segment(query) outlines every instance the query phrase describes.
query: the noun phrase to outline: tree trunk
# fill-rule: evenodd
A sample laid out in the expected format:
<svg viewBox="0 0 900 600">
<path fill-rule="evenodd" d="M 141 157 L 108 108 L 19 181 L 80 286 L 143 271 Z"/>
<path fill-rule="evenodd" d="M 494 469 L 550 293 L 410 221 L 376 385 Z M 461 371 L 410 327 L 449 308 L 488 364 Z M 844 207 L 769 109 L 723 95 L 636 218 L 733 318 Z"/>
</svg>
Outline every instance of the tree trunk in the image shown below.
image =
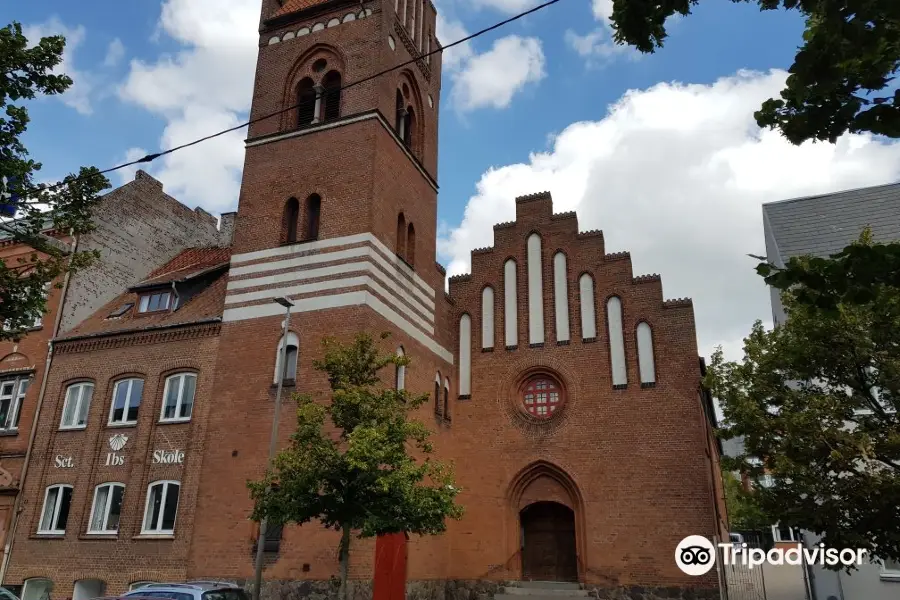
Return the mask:
<svg viewBox="0 0 900 600">
<path fill-rule="evenodd" d="M 351 531 L 349 525 L 342 525 L 342 534 L 339 549 L 340 573 L 340 579 L 339 600 L 348 600 L 348 582 L 349 560 L 349 549 L 351 538 Z"/>
</svg>

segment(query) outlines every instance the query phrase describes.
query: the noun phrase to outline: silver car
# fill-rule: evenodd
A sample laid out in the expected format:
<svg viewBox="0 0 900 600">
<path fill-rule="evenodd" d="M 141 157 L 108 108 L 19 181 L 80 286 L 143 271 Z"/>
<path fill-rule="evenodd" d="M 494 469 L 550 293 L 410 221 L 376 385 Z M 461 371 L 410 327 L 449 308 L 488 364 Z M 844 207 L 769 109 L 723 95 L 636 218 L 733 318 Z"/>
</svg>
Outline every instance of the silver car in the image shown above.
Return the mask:
<svg viewBox="0 0 900 600">
<path fill-rule="evenodd" d="M 211 581 L 192 581 L 184 583 L 148 583 L 123 594 L 122 598 L 135 597 L 144 598 L 156 598 L 172 600 L 249 600 L 249 596 L 241 587 L 227 582 Z"/>
</svg>

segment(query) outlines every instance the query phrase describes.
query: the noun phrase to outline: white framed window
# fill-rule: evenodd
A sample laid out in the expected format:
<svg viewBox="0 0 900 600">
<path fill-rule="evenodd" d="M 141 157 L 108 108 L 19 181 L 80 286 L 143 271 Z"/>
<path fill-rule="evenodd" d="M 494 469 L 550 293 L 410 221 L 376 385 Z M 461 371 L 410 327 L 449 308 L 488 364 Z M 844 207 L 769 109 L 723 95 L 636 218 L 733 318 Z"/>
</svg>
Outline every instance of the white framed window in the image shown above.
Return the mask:
<svg viewBox="0 0 900 600">
<path fill-rule="evenodd" d="M 73 486 L 65 484 L 58 484 L 46 487 L 44 503 L 38 530 L 38 534 L 54 534 L 59 535 L 65 533 L 71 502 Z"/>
<path fill-rule="evenodd" d="M 159 291 L 142 295 L 140 299 L 139 308 L 139 313 L 156 312 L 168 310 L 171 305 L 172 293 L 169 291 Z"/>
<path fill-rule="evenodd" d="M 134 378 L 119 380 L 115 383 L 112 402 L 110 410 L 109 425 L 128 425 L 137 423 L 138 411 L 141 402 L 144 381 L 142 379 Z"/>
<path fill-rule="evenodd" d="M 91 517 L 87 533 L 94 534 L 114 534 L 118 532 L 123 497 L 125 488 L 124 484 L 115 482 L 98 485 L 95 490 L 91 511 Z"/>
<path fill-rule="evenodd" d="M 900 561 L 891 559 L 885 559 L 881 560 L 882 566 L 880 577 L 883 579 L 900 581 Z"/>
<path fill-rule="evenodd" d="M 30 578 L 25 580 L 22 592 L 22 600 L 49 600 L 53 589 L 53 582 L 45 578 Z"/>
<path fill-rule="evenodd" d="M 91 401 L 94 388 L 94 384 L 90 382 L 81 382 L 70 385 L 67 389 L 65 397 L 60 426 L 60 429 L 83 429 L 86 425 Z"/>
<path fill-rule="evenodd" d="M 21 407 L 30 383 L 30 377 L 21 376 L 19 377 L 0 380 L 0 431 L 17 431 Z"/>
<path fill-rule="evenodd" d="M 773 538 L 775 542 L 796 542 L 800 541 L 800 532 L 795 528 L 780 524 L 772 525 Z"/>
<path fill-rule="evenodd" d="M 190 421 L 192 414 L 192 410 L 196 388 L 196 373 L 180 373 L 171 376 L 166 379 L 162 409 L 160 418 L 160 422 L 169 422 Z"/>
<path fill-rule="evenodd" d="M 145 512 L 142 528 L 142 534 L 173 534 L 180 492 L 180 482 L 174 481 L 158 481 L 150 484 L 148 488 Z"/>
</svg>

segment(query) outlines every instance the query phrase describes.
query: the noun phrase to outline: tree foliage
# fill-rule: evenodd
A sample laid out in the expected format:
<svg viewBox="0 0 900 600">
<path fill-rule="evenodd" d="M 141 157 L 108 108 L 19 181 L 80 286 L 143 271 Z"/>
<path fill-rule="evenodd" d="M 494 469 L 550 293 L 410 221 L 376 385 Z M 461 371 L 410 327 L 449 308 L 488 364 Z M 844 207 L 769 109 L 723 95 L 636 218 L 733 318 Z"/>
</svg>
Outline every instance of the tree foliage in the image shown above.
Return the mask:
<svg viewBox="0 0 900 600">
<path fill-rule="evenodd" d="M 35 251 L 17 261 L 0 262 L 0 340 L 16 337 L 45 312 L 45 288 L 62 274 L 84 268 L 94 257 L 93 253 L 79 252 L 68 254 L 46 241 L 41 232 L 47 229 L 49 220 L 55 230 L 78 236 L 91 230 L 91 212 L 98 200 L 98 194 L 110 184 L 94 167 L 84 168 L 55 185 L 35 182 L 35 178 L 42 165 L 33 160 L 21 139 L 27 128 L 29 117 L 23 102 L 36 98 L 38 94 L 51 95 L 62 94 L 73 82 L 67 75 L 54 73 L 54 68 L 61 62 L 65 41 L 62 36 L 45 37 L 32 47 L 23 34 L 21 25 L 15 22 L 0 29 L 0 193 L 5 204 L 18 197 L 16 220 L 0 219 L 0 235 L 31 247 Z"/>
<path fill-rule="evenodd" d="M 762 10 L 796 10 L 804 17 L 806 27 L 785 87 L 778 99 L 768 99 L 754 115 L 760 127 L 778 128 L 794 145 L 812 139 L 834 142 L 844 132 L 867 132 L 900 138 L 900 92 L 892 82 L 900 64 L 900 3 L 895 0 L 731 0 L 735 2 L 756 2 Z M 616 42 L 633 45 L 642 52 L 649 53 L 662 46 L 667 35 L 664 21 L 672 15 L 688 15 L 698 0 L 613 0 L 612 23 Z"/>
<path fill-rule="evenodd" d="M 769 517 L 760 506 L 753 490 L 745 489 L 740 479 L 732 472 L 727 470 L 722 473 L 726 500 L 727 514 L 731 531 L 756 531 L 769 527 L 772 523 Z"/>
<path fill-rule="evenodd" d="M 310 395 L 297 395 L 297 427 L 288 447 L 278 454 L 270 471 L 263 480 L 248 484 L 255 506 L 252 519 L 267 519 L 273 522 L 303 524 L 317 519 L 324 527 L 340 531 L 341 593 L 345 598 L 351 532 L 363 537 L 402 532 L 421 535 L 438 534 L 445 531 L 447 518 L 460 519 L 463 509 L 454 502 L 460 490 L 455 486 L 451 467 L 432 459 L 433 449 L 426 426 L 410 418 L 410 414 L 428 400 L 428 394 L 413 394 L 381 385 L 379 372 L 409 364 L 408 356 L 379 355 L 375 341 L 368 334 L 360 334 L 351 344 L 345 345 L 333 339 L 324 340 L 324 358 L 314 362 L 315 368 L 327 375 L 332 391 L 331 403 L 317 403 Z"/>
<path fill-rule="evenodd" d="M 900 287 L 897 283 L 900 244 L 875 245 L 866 231 L 860 240 L 831 258 L 793 258 L 783 270 L 761 264 L 757 270 L 782 291 L 788 321 L 768 331 L 758 321 L 745 341 L 743 361 L 726 362 L 720 349 L 714 355 L 706 381 L 721 404 L 725 424 L 723 437 L 744 437 L 745 453 L 727 467 L 742 468 L 752 475 L 760 475 L 764 469 L 775 477 L 775 486 L 756 490 L 757 501 L 771 519 L 820 534 L 826 546 L 868 549 L 871 555 L 900 560 L 900 420 L 896 409 L 900 408 Z M 761 465 L 746 462 L 750 456 L 760 459 Z"/>
</svg>

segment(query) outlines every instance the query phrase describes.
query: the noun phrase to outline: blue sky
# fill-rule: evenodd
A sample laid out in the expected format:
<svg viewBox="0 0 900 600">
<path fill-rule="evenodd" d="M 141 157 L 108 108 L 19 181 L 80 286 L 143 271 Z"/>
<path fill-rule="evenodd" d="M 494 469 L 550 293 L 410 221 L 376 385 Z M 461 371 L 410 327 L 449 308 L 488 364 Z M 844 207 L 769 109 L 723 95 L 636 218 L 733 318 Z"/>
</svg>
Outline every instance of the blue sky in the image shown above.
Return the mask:
<svg viewBox="0 0 900 600">
<path fill-rule="evenodd" d="M 716 343 L 733 355 L 753 320 L 770 317 L 766 292 L 754 274 L 747 253 L 763 254 L 760 202 L 882 183 L 900 179 L 900 146 L 864 136 L 847 136 L 837 143 L 790 146 L 775 133 L 757 130 L 751 112 L 780 90 L 804 28 L 798 13 L 760 12 L 754 4 L 704 1 L 690 17 L 672 20 L 666 47 L 645 57 L 610 44 L 607 18 L 611 0 L 562 0 L 555 5 L 476 40 L 445 58 L 441 101 L 439 184 L 439 257 L 452 274 L 467 270 L 470 249 L 491 244 L 491 224 L 514 218 L 514 196 L 549 189 L 557 211 L 578 210 L 581 229 L 604 229 L 608 251 L 631 250 L 636 274 L 661 272 L 666 297 L 694 297 L 701 354 L 708 354 Z M 169 0 L 68 2 L 48 0 L 8 5 L 4 15 L 23 24 L 31 35 L 64 33 L 71 39 L 63 68 L 77 83 L 65 96 L 30 103 L 32 122 L 26 141 L 49 181 L 87 164 L 105 168 L 129 158 L 187 141 L 244 120 L 249 103 L 255 54 L 258 0 Z M 146 167 L 182 202 L 217 212 L 236 208 L 243 152 L 241 131 Z M 437 34 L 445 44 L 536 4 L 533 0 L 436 0 L 441 17 Z M 117 186 L 134 172 L 111 178 Z"/>
</svg>

